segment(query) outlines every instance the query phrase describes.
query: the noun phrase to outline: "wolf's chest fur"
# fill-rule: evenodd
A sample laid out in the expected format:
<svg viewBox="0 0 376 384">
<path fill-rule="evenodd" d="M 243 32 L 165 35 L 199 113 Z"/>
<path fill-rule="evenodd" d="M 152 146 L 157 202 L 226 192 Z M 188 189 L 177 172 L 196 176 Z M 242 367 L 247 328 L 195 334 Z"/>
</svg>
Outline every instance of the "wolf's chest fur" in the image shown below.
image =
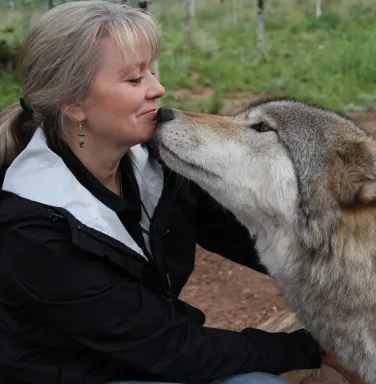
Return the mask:
<svg viewBox="0 0 376 384">
<path fill-rule="evenodd" d="M 332 348 L 336 353 L 340 362 L 347 367 L 359 371 L 373 384 L 376 375 L 376 279 L 376 265 L 370 262 L 371 258 L 356 261 L 350 254 L 353 250 L 344 247 L 351 248 L 351 239 L 347 239 L 342 249 L 342 255 L 333 255 L 332 260 L 321 260 L 319 255 L 305 253 L 292 234 L 281 228 L 268 233 L 261 231 L 256 244 L 261 260 L 277 283 L 290 309 L 295 312 L 298 318 L 321 344 L 323 348 Z M 375 293 L 366 295 L 364 291 L 366 285 L 369 292 Z M 354 345 L 359 346 L 354 351 Z M 255 228 L 252 228 L 252 236 Z M 352 275 L 350 279 L 348 274 Z"/>
</svg>

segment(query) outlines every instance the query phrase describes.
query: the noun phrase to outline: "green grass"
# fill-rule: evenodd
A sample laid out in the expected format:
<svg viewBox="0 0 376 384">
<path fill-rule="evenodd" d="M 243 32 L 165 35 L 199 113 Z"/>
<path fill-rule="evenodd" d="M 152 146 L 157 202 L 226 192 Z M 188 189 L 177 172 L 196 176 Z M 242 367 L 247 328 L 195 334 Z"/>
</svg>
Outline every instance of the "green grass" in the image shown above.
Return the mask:
<svg viewBox="0 0 376 384">
<path fill-rule="evenodd" d="M 374 41 L 376 33 L 376 26 L 373 20 L 374 15 L 365 5 L 362 9 L 358 6 L 356 14 L 351 7 L 351 14 L 335 13 L 326 14 L 318 21 L 315 16 L 305 14 L 306 7 L 299 13 L 276 7 L 273 12 L 268 12 L 266 16 L 266 38 L 267 55 L 265 59 L 257 50 L 257 32 L 254 6 L 249 13 L 239 11 L 237 23 L 233 20 L 233 11 L 230 4 L 220 15 L 217 7 L 202 5 L 197 11 L 197 18 L 195 24 L 200 27 L 194 29 L 195 48 L 191 51 L 184 48 L 184 30 L 182 26 L 182 11 L 177 5 L 169 7 L 169 12 L 159 13 L 157 6 L 154 12 L 161 21 L 164 29 L 164 48 L 161 55 L 161 80 L 170 91 L 189 83 L 191 70 L 200 73 L 199 83 L 203 86 L 211 86 L 224 97 L 230 93 L 238 91 L 250 91 L 254 93 L 293 97 L 320 104 L 327 107 L 344 111 L 354 108 L 369 107 L 375 104 L 376 88 L 376 45 Z M 183 108 L 200 108 L 200 105 L 171 100 L 168 104 L 175 104 Z"/>
<path fill-rule="evenodd" d="M 318 20 L 315 16 L 315 0 L 287 0 L 283 2 L 272 0 L 266 1 L 266 56 L 261 55 L 257 48 L 257 30 L 255 0 L 238 0 L 238 7 L 235 13 L 232 0 L 220 7 L 217 0 L 196 1 L 196 14 L 193 26 L 193 49 L 188 49 L 185 43 L 184 12 L 184 1 L 165 0 L 162 5 L 154 1 L 151 10 L 161 24 L 163 34 L 161 56 L 159 62 L 161 81 L 168 91 L 162 102 L 163 104 L 186 109 L 216 112 L 223 106 L 223 101 L 236 92 L 250 92 L 262 95 L 288 96 L 316 103 L 326 107 L 346 112 L 350 110 L 363 111 L 376 105 L 376 22 L 376 8 L 371 0 L 333 0 L 324 4 L 323 17 Z M 12 86 L 11 75 L 1 74 L 0 109 L 20 96 L 18 90 Z M 204 87 L 211 87 L 214 95 L 206 99 L 199 97 Z M 198 96 L 190 98 L 180 95 L 183 88 Z M 18 21 L 15 34 L 19 36 L 22 22 Z M 0 24 L 0 30 L 7 26 Z"/>
</svg>

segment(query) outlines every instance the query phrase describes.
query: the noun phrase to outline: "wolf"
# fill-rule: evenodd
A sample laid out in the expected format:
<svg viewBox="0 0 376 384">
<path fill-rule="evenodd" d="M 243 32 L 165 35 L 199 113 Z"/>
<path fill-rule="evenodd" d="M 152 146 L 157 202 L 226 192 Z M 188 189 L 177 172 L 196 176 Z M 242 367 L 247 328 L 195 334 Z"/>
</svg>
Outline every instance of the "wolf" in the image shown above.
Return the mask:
<svg viewBox="0 0 376 384">
<path fill-rule="evenodd" d="M 157 137 L 161 158 L 168 167 L 196 183 L 236 216 L 254 238 L 261 262 L 278 284 L 289 307 L 324 348 L 331 348 L 344 368 L 358 373 L 367 384 L 376 384 L 376 139 L 349 119 L 333 111 L 300 101 L 289 99 L 270 99 L 256 102 L 233 116 L 223 116 L 189 112 L 163 107 L 157 113 L 158 130 Z"/>
</svg>

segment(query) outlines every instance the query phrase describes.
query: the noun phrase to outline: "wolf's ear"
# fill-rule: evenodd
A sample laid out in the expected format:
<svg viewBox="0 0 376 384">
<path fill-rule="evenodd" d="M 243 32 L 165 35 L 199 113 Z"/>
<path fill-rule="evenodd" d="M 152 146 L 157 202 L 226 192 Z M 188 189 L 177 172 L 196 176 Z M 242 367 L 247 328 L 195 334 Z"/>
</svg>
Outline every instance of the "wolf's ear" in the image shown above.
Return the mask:
<svg viewBox="0 0 376 384">
<path fill-rule="evenodd" d="M 349 142 L 338 151 L 334 163 L 332 178 L 332 186 L 334 194 L 341 205 L 350 207 L 359 204 L 376 204 L 376 142 L 368 141 Z"/>
</svg>

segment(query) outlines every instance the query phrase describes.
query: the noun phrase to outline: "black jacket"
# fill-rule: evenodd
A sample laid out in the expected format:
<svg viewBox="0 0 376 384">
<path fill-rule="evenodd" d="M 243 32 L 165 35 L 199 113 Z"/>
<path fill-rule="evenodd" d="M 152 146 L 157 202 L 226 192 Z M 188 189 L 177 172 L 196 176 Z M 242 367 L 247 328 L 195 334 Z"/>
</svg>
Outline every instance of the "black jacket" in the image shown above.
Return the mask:
<svg viewBox="0 0 376 384">
<path fill-rule="evenodd" d="M 68 210 L 29 200 L 7 191 L 0 191 L 0 383 L 14 384 L 103 383 L 113 380 L 138 380 L 184 382 L 205 382 L 229 375 L 254 371 L 279 373 L 295 369 L 314 368 L 320 366 L 320 348 L 307 332 L 269 334 L 257 329 L 246 329 L 240 332 L 204 327 L 204 313 L 176 299 L 193 270 L 196 244 L 246 266 L 264 272 L 258 261 L 254 245 L 247 232 L 232 216 L 195 185 L 164 168 L 163 192 L 152 218 L 150 241 L 153 257 L 148 261 L 119 241 L 80 222 Z M 73 170 L 68 156 L 64 161 Z"/>
</svg>

